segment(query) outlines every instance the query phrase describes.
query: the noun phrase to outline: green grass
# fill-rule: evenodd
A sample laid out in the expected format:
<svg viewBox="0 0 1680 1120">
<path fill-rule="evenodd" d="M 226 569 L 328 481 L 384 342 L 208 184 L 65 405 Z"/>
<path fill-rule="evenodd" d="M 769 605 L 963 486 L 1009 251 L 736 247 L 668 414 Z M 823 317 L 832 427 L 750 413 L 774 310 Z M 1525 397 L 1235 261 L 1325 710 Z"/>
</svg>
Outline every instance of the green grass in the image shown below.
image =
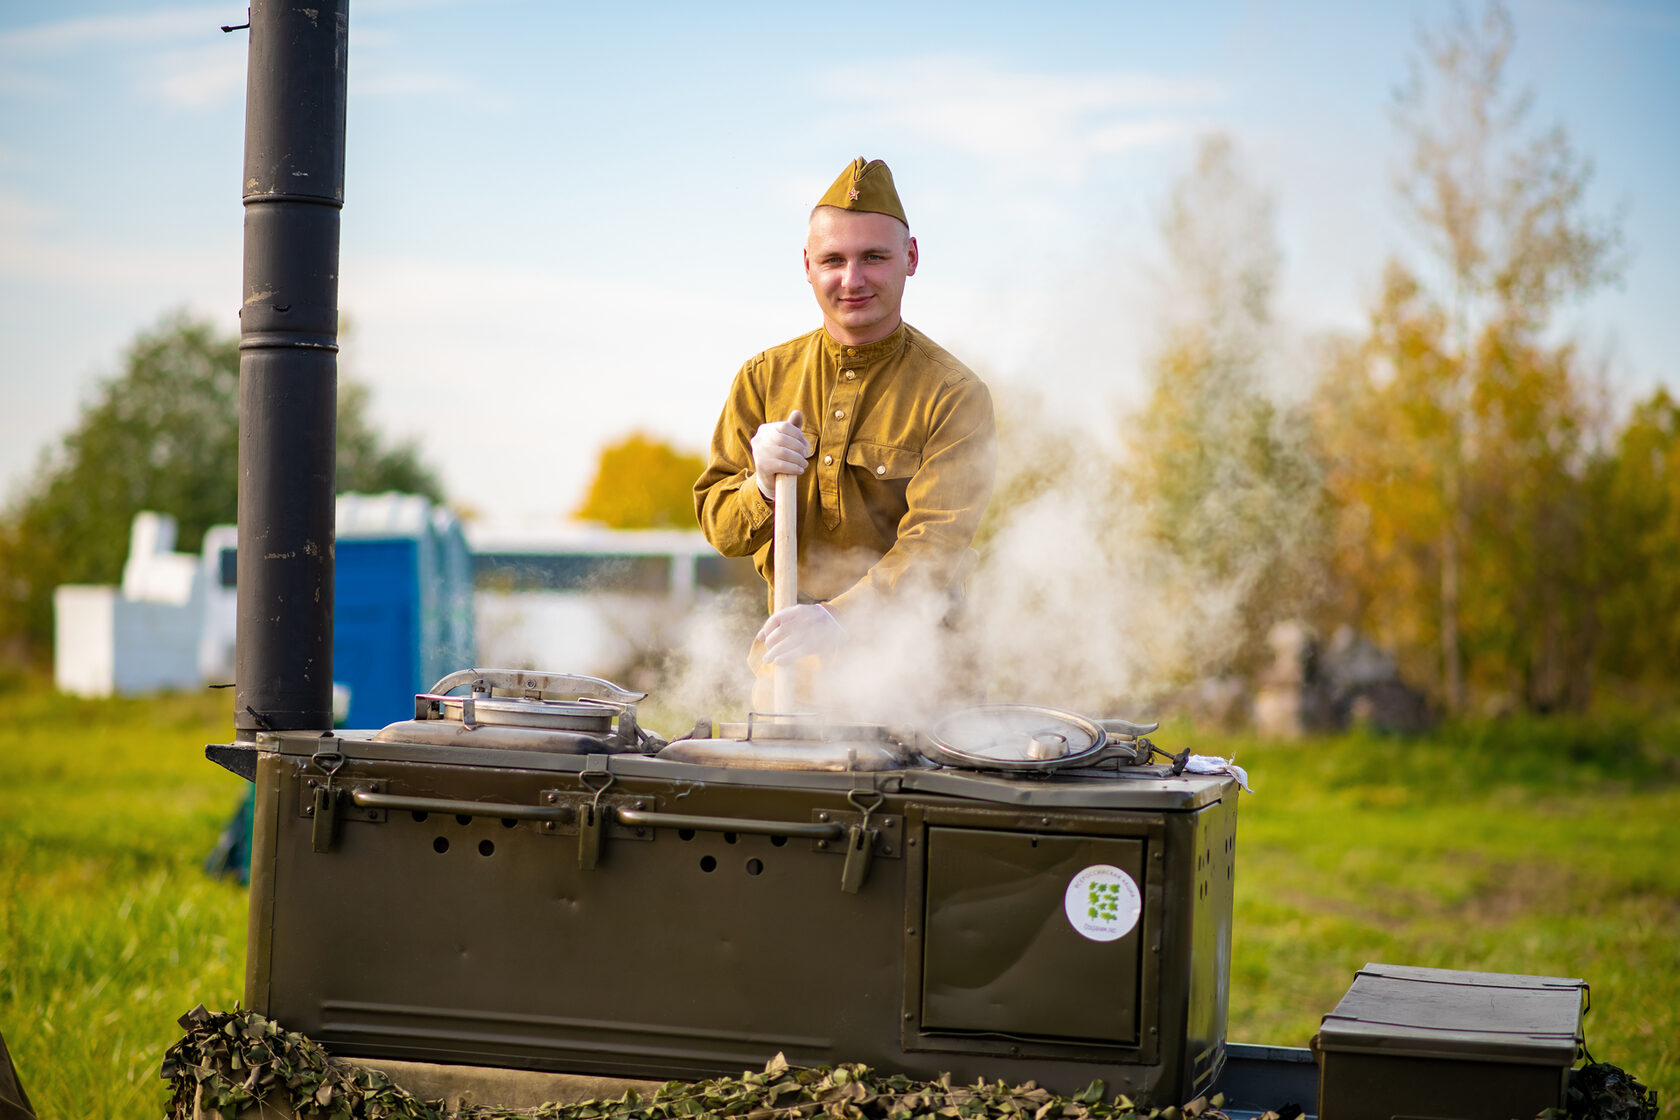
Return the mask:
<svg viewBox="0 0 1680 1120">
<path fill-rule="evenodd" d="M 1371 961 L 1585 978 L 1593 986 L 1587 1040 L 1596 1058 L 1621 1065 L 1661 1091 L 1671 1115 L 1680 1087 L 1680 723 L 1613 720 L 1510 723 L 1443 733 L 1423 743 L 1355 736 L 1292 745 L 1213 739 L 1170 729 L 1156 737 L 1163 746 L 1238 756 L 1256 787 L 1240 806 L 1230 1038 L 1303 1046 L 1364 964 Z M 0 682 L 7 717 L 0 731 L 0 1027 L 42 1120 L 162 1116 L 166 1097 L 155 1073 L 164 1050 L 180 1035 L 174 1019 L 197 1003 L 230 1010 L 242 995 L 246 901 L 242 888 L 205 877 L 199 866 L 245 787 L 202 758 L 202 745 L 230 735 L 232 699 L 225 693 L 136 701 L 83 702 Z"/>
<path fill-rule="evenodd" d="M 1295 744 L 1205 741 L 1198 748 L 1240 757 L 1256 789 L 1239 810 L 1230 1038 L 1303 1047 L 1366 962 L 1584 978 L 1592 988 L 1585 1035 L 1593 1057 L 1620 1065 L 1660 1091 L 1668 1115 L 1680 1096 L 1680 759 L 1680 727 L 1556 720 L 1447 731 L 1424 743 L 1359 736 Z"/>
<path fill-rule="evenodd" d="M 230 1009 L 242 995 L 246 912 L 244 888 L 207 877 L 200 868 L 245 784 L 202 758 L 203 745 L 231 734 L 231 696 L 225 692 L 157 701 L 76 702 L 41 689 L 0 691 L 7 712 L 0 728 L 0 1027 L 27 1093 L 42 1120 L 163 1116 L 167 1099 L 157 1073 L 163 1051 L 182 1034 L 174 1020 L 198 1002 Z"/>
</svg>

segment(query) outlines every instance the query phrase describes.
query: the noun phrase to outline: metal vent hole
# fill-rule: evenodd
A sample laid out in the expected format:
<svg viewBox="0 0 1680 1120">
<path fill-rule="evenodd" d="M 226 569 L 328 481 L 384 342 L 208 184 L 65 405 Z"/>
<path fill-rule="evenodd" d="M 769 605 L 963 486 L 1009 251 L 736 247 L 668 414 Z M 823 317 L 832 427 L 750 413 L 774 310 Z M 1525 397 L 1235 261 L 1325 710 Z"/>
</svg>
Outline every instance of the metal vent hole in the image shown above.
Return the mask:
<svg viewBox="0 0 1680 1120">
<path fill-rule="evenodd" d="M 450 845 L 448 839 L 442 836 L 438 836 L 434 840 L 432 845 L 435 852 L 442 854 L 448 851 Z"/>
<path fill-rule="evenodd" d="M 771 837 L 770 840 L 772 845 L 778 847 L 785 846 L 788 841 L 788 837 L 777 835 Z"/>
<path fill-rule="evenodd" d="M 517 827 L 518 821 L 514 818 L 500 818 L 501 826 L 507 829 L 511 829 Z"/>
<path fill-rule="evenodd" d="M 723 834 L 724 841 L 728 844 L 733 844 L 737 843 L 739 838 L 737 833 L 725 831 Z"/>
<path fill-rule="evenodd" d="M 683 828 L 678 830 L 678 836 L 681 841 L 689 841 L 693 840 L 696 834 L 694 829 Z"/>
<path fill-rule="evenodd" d="M 716 869 L 717 863 L 716 859 L 710 855 L 705 855 L 700 861 L 700 867 L 703 872 L 710 873 Z"/>
<path fill-rule="evenodd" d="M 410 811 L 412 819 L 416 822 L 423 822 L 428 819 L 429 813 L 421 810 Z"/>
<path fill-rule="evenodd" d="M 755 876 L 762 874 L 764 867 L 763 862 L 756 858 L 746 861 L 745 869 L 748 875 Z"/>
<path fill-rule="evenodd" d="M 464 826 L 470 825 L 473 819 L 471 815 L 465 814 L 457 814 L 455 819 L 458 824 Z"/>
<path fill-rule="evenodd" d="M 479 854 L 484 857 L 489 857 L 495 852 L 495 844 L 491 841 L 487 839 L 480 841 L 478 845 Z"/>
</svg>

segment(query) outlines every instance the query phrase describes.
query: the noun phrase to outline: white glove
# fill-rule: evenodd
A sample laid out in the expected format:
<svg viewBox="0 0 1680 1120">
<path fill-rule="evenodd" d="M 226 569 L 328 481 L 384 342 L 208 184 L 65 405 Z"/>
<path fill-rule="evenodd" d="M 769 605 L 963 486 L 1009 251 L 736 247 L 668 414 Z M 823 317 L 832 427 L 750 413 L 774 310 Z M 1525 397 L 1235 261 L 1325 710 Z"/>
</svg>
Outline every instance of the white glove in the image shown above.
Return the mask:
<svg viewBox="0 0 1680 1120">
<path fill-rule="evenodd" d="M 799 475 L 805 472 L 809 445 L 802 431 L 802 413 L 795 409 L 785 421 L 769 422 L 760 425 L 751 440 L 751 446 L 756 482 L 760 491 L 767 500 L 774 500 L 774 476 L 781 474 Z"/>
<path fill-rule="evenodd" d="M 823 604 L 797 604 L 773 613 L 758 633 L 757 639 L 765 645 L 764 658 L 769 663 L 791 663 L 803 657 L 825 653 L 837 647 L 845 638 L 845 629 Z"/>
</svg>

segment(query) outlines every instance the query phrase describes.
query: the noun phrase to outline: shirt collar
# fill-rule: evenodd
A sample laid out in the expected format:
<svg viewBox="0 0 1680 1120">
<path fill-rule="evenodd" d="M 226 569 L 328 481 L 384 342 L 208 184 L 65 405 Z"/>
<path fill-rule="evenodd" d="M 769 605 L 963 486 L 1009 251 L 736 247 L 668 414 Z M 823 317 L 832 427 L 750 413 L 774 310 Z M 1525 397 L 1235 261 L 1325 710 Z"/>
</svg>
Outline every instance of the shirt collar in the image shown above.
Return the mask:
<svg viewBox="0 0 1680 1120">
<path fill-rule="evenodd" d="M 857 345 L 844 344 L 836 341 L 824 331 L 825 346 L 831 358 L 842 365 L 861 366 L 895 356 L 903 349 L 907 341 L 907 325 L 902 319 L 897 328 L 889 335 L 873 342 Z"/>
</svg>

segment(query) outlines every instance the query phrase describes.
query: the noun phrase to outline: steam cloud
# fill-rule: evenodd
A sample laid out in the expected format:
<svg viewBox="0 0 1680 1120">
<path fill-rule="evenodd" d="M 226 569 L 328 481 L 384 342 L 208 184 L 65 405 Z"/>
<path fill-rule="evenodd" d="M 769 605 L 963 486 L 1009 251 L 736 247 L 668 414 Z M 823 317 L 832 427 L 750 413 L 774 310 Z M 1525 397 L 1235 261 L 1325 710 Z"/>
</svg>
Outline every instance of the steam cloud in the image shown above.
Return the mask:
<svg viewBox="0 0 1680 1120">
<path fill-rule="evenodd" d="M 926 726 L 948 711 L 975 703 L 1029 703 L 1061 708 L 1090 717 L 1117 717 L 1143 721 L 1176 715 L 1160 706 L 1207 669 L 1228 664 L 1251 636 L 1244 608 L 1281 554 L 1298 546 L 1298 526 L 1279 517 L 1271 534 L 1253 538 L 1216 567 L 1176 550 L 1152 531 L 1159 514 L 1112 453 L 1088 453 L 1079 463 L 1006 511 L 981 547 L 981 561 L 970 583 L 965 624 L 954 634 L 940 628 L 950 602 L 942 596 L 900 597 L 875 617 L 851 620 L 854 641 L 826 677 L 819 708 L 831 720 Z M 654 696 L 677 712 L 737 719 L 748 709 L 753 678 L 744 656 L 765 609 L 762 593 L 702 603 L 670 649 Z M 1276 511 L 1287 509 L 1298 496 L 1274 491 L 1234 463 L 1220 472 L 1229 484 L 1209 495 L 1197 521 L 1216 534 L 1237 505 Z M 1004 434 L 1003 463 L 1042 462 L 1047 452 L 1041 428 Z"/>
</svg>

